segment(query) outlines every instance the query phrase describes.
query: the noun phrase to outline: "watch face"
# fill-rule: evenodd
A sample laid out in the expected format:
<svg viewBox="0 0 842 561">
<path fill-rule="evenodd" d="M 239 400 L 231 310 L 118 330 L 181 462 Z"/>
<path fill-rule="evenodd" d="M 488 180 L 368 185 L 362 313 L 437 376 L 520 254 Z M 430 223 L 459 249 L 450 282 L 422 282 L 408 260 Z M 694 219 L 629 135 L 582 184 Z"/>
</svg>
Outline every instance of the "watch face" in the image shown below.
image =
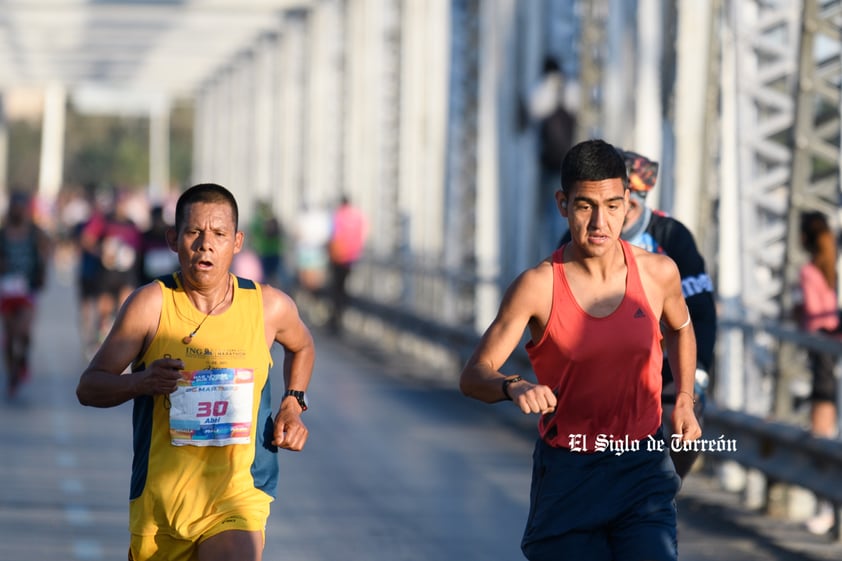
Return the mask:
<svg viewBox="0 0 842 561">
<path fill-rule="evenodd" d="M 301 391 L 292 390 L 288 390 L 284 393 L 284 397 L 288 397 L 290 396 L 295 397 L 303 411 L 305 411 L 309 408 L 305 392 Z"/>
</svg>

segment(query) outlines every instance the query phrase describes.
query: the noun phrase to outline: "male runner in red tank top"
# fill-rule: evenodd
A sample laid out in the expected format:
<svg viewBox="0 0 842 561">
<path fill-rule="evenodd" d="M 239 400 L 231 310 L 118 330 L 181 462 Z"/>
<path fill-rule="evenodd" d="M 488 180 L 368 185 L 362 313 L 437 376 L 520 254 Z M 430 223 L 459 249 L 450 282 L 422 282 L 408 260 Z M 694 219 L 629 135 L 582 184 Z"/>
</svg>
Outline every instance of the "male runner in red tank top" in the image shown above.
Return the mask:
<svg viewBox="0 0 842 561">
<path fill-rule="evenodd" d="M 507 290 L 498 313 L 460 375 L 460 388 L 466 395 L 490 403 L 511 399 L 525 414 L 540 414 L 538 441 L 535 448 L 530 511 L 522 543 L 524 554 L 532 561 L 548 559 L 587 559 L 591 561 L 665 561 L 677 559 L 675 495 L 680 485 L 661 431 L 661 338 L 677 383 L 677 400 L 672 419 L 679 440 L 694 441 L 702 435 L 693 411 L 693 384 L 696 362 L 695 340 L 675 263 L 670 258 L 640 250 L 619 239 L 629 198 L 625 164 L 613 146 L 600 140 L 589 140 L 572 147 L 563 161 L 561 187 L 555 196 L 562 216 L 568 220 L 572 240 L 535 267 L 524 271 Z M 499 372 L 528 327 L 531 339 L 526 346 L 538 383 Z"/>
</svg>

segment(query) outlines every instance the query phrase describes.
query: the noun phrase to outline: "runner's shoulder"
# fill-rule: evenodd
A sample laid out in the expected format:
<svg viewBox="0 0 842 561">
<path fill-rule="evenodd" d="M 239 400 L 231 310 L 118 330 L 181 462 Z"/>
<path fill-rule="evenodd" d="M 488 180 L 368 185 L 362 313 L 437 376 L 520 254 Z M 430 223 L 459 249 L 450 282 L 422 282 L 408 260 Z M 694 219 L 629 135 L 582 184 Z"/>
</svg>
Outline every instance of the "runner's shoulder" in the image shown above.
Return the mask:
<svg viewBox="0 0 842 561">
<path fill-rule="evenodd" d="M 152 281 L 148 283 L 140 286 L 133 291 L 126 300 L 125 307 L 128 309 L 140 311 L 147 309 L 155 312 L 155 315 L 159 315 L 163 300 L 163 288 L 160 282 Z"/>
</svg>

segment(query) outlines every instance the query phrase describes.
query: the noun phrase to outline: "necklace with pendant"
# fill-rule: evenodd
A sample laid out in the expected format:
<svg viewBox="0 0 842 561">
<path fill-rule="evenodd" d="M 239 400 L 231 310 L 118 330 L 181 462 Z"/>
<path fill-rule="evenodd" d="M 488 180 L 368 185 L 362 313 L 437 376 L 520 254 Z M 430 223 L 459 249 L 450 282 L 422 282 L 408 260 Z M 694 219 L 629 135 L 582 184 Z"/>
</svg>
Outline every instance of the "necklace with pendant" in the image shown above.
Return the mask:
<svg viewBox="0 0 842 561">
<path fill-rule="evenodd" d="M 188 335 L 183 338 L 182 341 L 185 345 L 189 344 L 205 322 L 209 317 L 220 305 L 226 301 L 232 284 L 229 277 L 228 284 L 225 295 L 221 301 L 214 305 L 192 332 Z M 182 285 L 184 284 L 182 278 Z"/>
</svg>

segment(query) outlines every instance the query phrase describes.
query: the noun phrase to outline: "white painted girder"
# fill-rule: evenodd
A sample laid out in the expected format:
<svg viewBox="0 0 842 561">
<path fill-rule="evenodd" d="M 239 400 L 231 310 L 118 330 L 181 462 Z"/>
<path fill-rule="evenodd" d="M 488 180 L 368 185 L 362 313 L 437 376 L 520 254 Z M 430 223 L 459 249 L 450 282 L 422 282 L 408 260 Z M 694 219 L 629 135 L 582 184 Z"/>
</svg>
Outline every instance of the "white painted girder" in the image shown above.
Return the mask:
<svg viewBox="0 0 842 561">
<path fill-rule="evenodd" d="M 42 86 L 47 83 L 60 82 L 70 88 L 90 83 L 123 91 L 141 85 L 146 89 L 159 89 L 171 95 L 189 95 L 222 64 L 231 59 L 241 50 L 250 48 L 262 33 L 277 29 L 285 10 L 311 5 L 312 0 L 205 0 L 158 2 L 27 0 L 0 0 L 0 90 L 20 86 Z"/>
</svg>

